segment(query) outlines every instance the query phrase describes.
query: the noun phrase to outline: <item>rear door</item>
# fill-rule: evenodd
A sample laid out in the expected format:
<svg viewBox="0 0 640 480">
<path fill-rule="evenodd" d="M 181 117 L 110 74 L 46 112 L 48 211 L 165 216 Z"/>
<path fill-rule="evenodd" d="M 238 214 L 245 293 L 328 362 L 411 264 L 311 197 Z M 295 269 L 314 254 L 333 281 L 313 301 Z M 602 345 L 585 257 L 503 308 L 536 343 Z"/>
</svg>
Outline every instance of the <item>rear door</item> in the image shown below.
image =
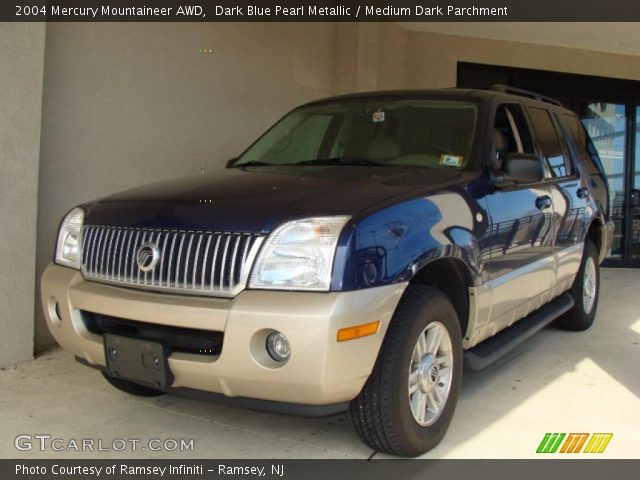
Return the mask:
<svg viewBox="0 0 640 480">
<path fill-rule="evenodd" d="M 560 116 L 561 123 L 565 129 L 570 139 L 570 143 L 575 151 L 576 157 L 583 166 L 583 173 L 587 176 L 586 180 L 589 185 L 592 195 L 602 215 L 608 220 L 610 200 L 609 195 L 608 180 L 601 161 L 596 149 L 579 119 L 575 114 L 568 112 Z"/>
<path fill-rule="evenodd" d="M 527 110 L 538 144 L 539 153 L 545 160 L 549 178 L 548 183 L 553 208 L 554 250 L 556 269 L 553 294 L 557 295 L 569 288 L 581 261 L 583 244 L 582 239 L 588 226 L 587 220 L 594 212 L 588 208 L 589 189 L 585 177 L 581 172 L 567 141 L 565 133 L 561 126 L 555 113 L 545 108 L 529 105 Z"/>
</svg>

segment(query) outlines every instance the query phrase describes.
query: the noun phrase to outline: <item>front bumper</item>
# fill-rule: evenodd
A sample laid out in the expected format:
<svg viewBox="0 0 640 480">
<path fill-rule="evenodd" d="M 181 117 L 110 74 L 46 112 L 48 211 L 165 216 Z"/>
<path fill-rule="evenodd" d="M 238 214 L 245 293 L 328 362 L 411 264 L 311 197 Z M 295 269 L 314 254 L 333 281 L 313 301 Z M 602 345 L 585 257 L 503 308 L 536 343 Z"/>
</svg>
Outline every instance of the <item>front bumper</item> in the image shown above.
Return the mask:
<svg viewBox="0 0 640 480">
<path fill-rule="evenodd" d="M 371 372 L 391 317 L 406 287 L 406 283 L 356 291 L 323 293 L 245 290 L 233 299 L 209 298 L 164 294 L 117 287 L 86 281 L 78 271 L 52 264 L 44 272 L 42 278 L 42 299 L 48 328 L 60 346 L 86 363 L 97 368 L 105 368 L 105 357 L 102 337 L 88 331 L 82 317 L 82 310 L 125 319 L 162 325 L 224 332 L 222 351 L 215 356 L 173 352 L 167 360 L 175 380 L 170 390 L 201 391 L 232 397 L 310 406 L 333 405 L 349 401 L 357 396 Z M 284 333 L 291 343 L 291 356 L 283 366 L 275 366 L 268 358 L 264 349 L 264 332 L 272 329 Z M 344 342 L 336 342 L 338 329 L 380 320 L 380 328 L 376 334 Z M 60 318 L 56 313 L 56 302 L 59 306 Z"/>
</svg>

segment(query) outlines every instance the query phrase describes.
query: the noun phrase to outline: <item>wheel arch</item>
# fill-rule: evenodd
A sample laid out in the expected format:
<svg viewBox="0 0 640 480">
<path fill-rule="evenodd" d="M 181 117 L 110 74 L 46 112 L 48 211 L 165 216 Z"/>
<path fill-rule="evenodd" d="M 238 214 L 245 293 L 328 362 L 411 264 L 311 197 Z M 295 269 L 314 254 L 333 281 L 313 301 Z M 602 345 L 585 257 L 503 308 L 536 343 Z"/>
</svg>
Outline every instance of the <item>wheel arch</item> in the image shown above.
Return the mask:
<svg viewBox="0 0 640 480">
<path fill-rule="evenodd" d="M 604 250 L 605 246 L 604 231 L 604 224 L 602 220 L 598 217 L 594 217 L 586 231 L 584 238 L 584 242 L 589 241 L 593 242 L 595 246 L 598 253 L 598 257 L 600 264 L 604 259 L 606 253 Z"/>
<path fill-rule="evenodd" d="M 410 280 L 409 284 L 427 285 L 437 289 L 447 296 L 457 313 L 460 324 L 463 337 L 466 333 L 469 321 L 470 313 L 470 308 L 469 287 L 473 286 L 471 274 L 466 264 L 458 258 L 454 257 L 441 257 L 432 260 L 421 267 Z"/>
</svg>

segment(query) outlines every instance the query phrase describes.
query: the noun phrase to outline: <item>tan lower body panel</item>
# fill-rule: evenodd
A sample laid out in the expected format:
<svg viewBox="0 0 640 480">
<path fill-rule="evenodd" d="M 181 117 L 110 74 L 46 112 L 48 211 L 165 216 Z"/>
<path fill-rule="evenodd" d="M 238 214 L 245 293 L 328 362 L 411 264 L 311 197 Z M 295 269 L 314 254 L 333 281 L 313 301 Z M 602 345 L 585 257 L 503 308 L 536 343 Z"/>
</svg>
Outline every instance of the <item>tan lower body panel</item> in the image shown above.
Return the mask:
<svg viewBox="0 0 640 480">
<path fill-rule="evenodd" d="M 88 331 L 82 319 L 82 310 L 138 321 L 163 325 L 225 332 L 221 354 L 214 357 L 187 353 L 174 353 L 167 359 L 174 378 L 173 387 L 182 387 L 240 397 L 313 405 L 323 405 L 347 401 L 357 396 L 371 372 L 391 317 L 406 287 L 406 283 L 349 292 L 316 293 L 245 290 L 233 299 L 205 298 L 154 293 L 85 281 L 79 271 L 51 264 L 42 275 L 42 299 L 50 331 L 62 348 L 96 366 L 105 366 L 105 359 L 102 338 Z M 266 354 L 264 341 L 267 330 L 278 330 L 288 338 L 291 346 L 291 356 L 283 366 L 277 366 Z M 341 328 L 380 320 L 380 328 L 376 334 L 344 342 L 336 342 L 337 331 Z M 55 303 L 60 305 L 61 318 L 56 318 Z"/>
<path fill-rule="evenodd" d="M 507 274 L 470 289 L 470 320 L 463 344 L 464 349 L 471 348 L 530 314 L 566 291 L 571 288 L 581 262 L 584 244 L 579 243 Z"/>
</svg>

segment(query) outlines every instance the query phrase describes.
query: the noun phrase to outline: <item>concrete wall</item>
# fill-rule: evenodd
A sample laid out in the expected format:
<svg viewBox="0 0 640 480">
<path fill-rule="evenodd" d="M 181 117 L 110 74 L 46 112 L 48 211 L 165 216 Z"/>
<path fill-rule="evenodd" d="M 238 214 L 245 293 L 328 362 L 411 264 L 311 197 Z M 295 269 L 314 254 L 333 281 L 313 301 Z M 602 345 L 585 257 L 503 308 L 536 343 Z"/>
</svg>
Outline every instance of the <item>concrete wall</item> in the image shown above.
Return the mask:
<svg viewBox="0 0 640 480">
<path fill-rule="evenodd" d="M 334 80 L 334 90 L 336 94 L 381 89 L 405 88 L 406 83 L 407 63 L 407 48 L 408 32 L 393 23 L 339 23 L 336 27 L 336 46 Z"/>
<path fill-rule="evenodd" d="M 380 89 L 411 89 L 452 87 L 456 85 L 457 62 L 466 62 L 526 68 L 618 78 L 640 80 L 640 56 L 635 56 L 545 45 L 437 33 L 409 31 L 391 23 L 344 23 L 337 26 L 336 45 L 335 91 L 339 93 Z"/>
<path fill-rule="evenodd" d="M 65 212 L 78 203 L 148 182 L 200 172 L 204 163 L 208 168 L 218 168 L 291 108 L 303 102 L 331 94 L 333 90 L 335 27 L 330 23 L 244 24 L 239 23 L 177 24 L 144 23 L 74 24 L 51 23 L 47 27 L 43 118 L 40 199 L 38 206 L 38 276 L 51 259 L 58 222 Z M 38 307 L 36 313 L 36 347 L 41 348 L 53 342 Z"/>
<path fill-rule="evenodd" d="M 0 368 L 33 358 L 33 321 L 35 270 L 37 186 L 40 139 L 45 29 L 45 24 L 9 23 L 0 23 L 0 217 Z"/>
</svg>

